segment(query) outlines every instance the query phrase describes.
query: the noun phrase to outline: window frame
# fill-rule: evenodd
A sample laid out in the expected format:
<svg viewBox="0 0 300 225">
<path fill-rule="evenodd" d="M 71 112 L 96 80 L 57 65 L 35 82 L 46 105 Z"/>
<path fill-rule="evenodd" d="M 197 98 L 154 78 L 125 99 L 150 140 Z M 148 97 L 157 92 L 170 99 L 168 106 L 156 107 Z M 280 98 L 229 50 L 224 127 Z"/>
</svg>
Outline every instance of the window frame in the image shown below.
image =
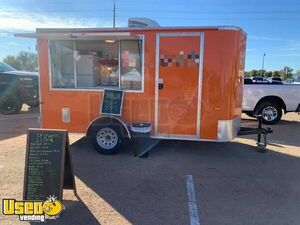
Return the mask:
<svg viewBox="0 0 300 225">
<path fill-rule="evenodd" d="M 136 41 L 137 40 L 142 41 L 141 57 L 142 65 L 141 69 L 142 79 L 141 83 L 142 81 L 141 89 L 139 90 L 125 89 L 121 89 L 120 73 L 121 71 L 121 48 L 120 41 L 125 40 L 123 41 L 130 40 L 135 40 L 133 39 L 118 39 L 118 49 L 119 57 L 118 55 L 119 60 L 118 64 L 119 68 L 118 70 L 119 76 L 119 83 L 118 88 L 108 86 L 106 87 L 98 87 L 92 88 L 88 87 L 84 88 L 77 88 L 77 81 L 78 77 L 76 65 L 75 60 L 73 60 L 74 64 L 74 88 L 61 88 L 53 87 L 53 78 L 52 63 L 51 59 L 50 42 L 53 41 L 58 41 L 62 39 L 48 39 L 47 43 L 48 47 L 48 60 L 49 90 L 52 91 L 74 91 L 95 92 L 102 92 L 106 89 L 109 89 L 122 90 L 125 92 L 132 93 L 144 93 L 145 79 L 145 35 L 143 34 L 138 34 L 140 35 L 136 35 L 137 37 Z M 76 47 L 76 40 L 80 41 L 80 39 L 70 39 L 68 40 L 73 41 L 73 49 L 77 48 Z M 118 37 L 117 35 L 116 38 Z"/>
</svg>

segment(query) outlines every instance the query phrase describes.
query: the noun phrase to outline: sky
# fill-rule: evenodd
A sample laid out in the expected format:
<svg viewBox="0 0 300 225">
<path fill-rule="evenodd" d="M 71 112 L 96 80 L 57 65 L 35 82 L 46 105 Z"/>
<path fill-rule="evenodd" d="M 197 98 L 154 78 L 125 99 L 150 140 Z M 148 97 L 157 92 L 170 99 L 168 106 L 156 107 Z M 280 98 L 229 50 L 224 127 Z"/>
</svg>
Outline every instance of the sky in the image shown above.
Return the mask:
<svg viewBox="0 0 300 225">
<path fill-rule="evenodd" d="M 237 0 L 164 0 L 150 0 L 146 1 L 134 0 L 116 0 L 116 27 L 126 27 L 129 17 L 145 17 L 153 19 L 163 26 L 219 26 L 224 25 L 241 27 L 247 34 L 246 71 L 262 68 L 263 55 L 266 54 L 264 68 L 268 70 L 279 70 L 286 66 L 292 67 L 295 71 L 300 70 L 300 1 L 294 0 L 253 0 L 249 1 Z M 113 0 L 18 0 L 0 0 L 0 60 L 9 55 L 16 55 L 21 49 L 34 52 L 36 43 L 35 39 L 18 38 L 14 37 L 14 33 L 27 32 L 34 32 L 36 28 L 40 28 L 105 27 L 112 27 L 112 18 Z"/>
</svg>

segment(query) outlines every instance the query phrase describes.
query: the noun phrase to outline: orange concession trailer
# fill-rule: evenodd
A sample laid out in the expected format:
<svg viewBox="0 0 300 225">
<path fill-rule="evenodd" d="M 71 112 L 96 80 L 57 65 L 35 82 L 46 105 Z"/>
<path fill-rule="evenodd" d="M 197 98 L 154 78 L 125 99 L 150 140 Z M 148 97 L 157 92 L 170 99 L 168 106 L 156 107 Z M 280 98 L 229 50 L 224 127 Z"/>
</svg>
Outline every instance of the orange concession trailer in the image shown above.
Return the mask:
<svg viewBox="0 0 300 225">
<path fill-rule="evenodd" d="M 82 132 L 94 138 L 95 147 L 105 153 L 114 152 L 125 137 L 131 138 L 130 125 L 141 122 L 151 125 L 150 138 L 222 142 L 231 140 L 236 137 L 240 127 L 246 42 L 246 33 L 238 27 L 179 27 L 111 28 L 101 29 L 97 28 L 69 29 L 37 29 L 35 34 L 18 35 L 37 38 L 39 59 L 41 128 L 59 128 L 66 129 L 71 132 Z M 101 108 L 104 90 L 122 90 L 124 96 L 120 115 L 113 115 L 101 114 Z"/>
</svg>

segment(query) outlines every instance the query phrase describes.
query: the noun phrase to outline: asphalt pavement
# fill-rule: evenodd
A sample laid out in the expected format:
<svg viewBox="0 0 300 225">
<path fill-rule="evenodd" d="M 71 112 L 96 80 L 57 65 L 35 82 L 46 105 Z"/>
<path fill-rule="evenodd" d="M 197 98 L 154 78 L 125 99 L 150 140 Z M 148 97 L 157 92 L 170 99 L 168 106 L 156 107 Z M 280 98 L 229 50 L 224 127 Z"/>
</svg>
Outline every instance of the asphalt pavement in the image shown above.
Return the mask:
<svg viewBox="0 0 300 225">
<path fill-rule="evenodd" d="M 170 224 L 174 225 L 179 224 L 222 225 L 299 225 L 300 217 L 299 211 L 300 207 L 300 116 L 293 113 L 284 116 L 284 120 L 277 125 L 271 126 L 275 133 L 268 136 L 269 143 L 267 153 L 260 153 L 256 151 L 255 136 L 246 136 L 227 143 L 176 141 L 162 141 L 150 153 L 148 158 L 133 158 L 131 145 L 124 148 L 119 154 L 111 156 L 102 155 L 92 148 L 85 138 L 77 134 L 70 134 L 71 144 L 71 153 L 76 179 L 76 183 L 79 199 L 69 190 L 64 192 L 64 204 L 66 208 L 59 219 L 47 223 L 56 224 L 152 224 L 158 225 Z M 22 193 L 26 132 L 27 127 L 38 127 L 38 114 L 30 114 L 9 119 L 0 118 L 0 198 L 12 197 L 21 200 Z M 17 217 L 9 217 L 1 215 L 0 219 L 6 224 L 27 224 L 18 222 Z M 245 117 L 244 122 L 255 126 L 255 121 Z M 12 131 L 5 136 L 7 130 Z"/>
</svg>

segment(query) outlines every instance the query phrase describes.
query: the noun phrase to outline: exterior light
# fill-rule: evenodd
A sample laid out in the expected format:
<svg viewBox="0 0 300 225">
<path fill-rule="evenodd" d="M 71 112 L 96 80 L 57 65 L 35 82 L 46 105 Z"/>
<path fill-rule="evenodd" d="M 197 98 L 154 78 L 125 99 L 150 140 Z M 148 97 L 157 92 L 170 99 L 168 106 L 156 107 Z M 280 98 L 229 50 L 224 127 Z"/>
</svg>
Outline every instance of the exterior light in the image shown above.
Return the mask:
<svg viewBox="0 0 300 225">
<path fill-rule="evenodd" d="M 108 39 L 104 41 L 107 43 L 115 43 L 115 40 L 112 40 Z"/>
</svg>

